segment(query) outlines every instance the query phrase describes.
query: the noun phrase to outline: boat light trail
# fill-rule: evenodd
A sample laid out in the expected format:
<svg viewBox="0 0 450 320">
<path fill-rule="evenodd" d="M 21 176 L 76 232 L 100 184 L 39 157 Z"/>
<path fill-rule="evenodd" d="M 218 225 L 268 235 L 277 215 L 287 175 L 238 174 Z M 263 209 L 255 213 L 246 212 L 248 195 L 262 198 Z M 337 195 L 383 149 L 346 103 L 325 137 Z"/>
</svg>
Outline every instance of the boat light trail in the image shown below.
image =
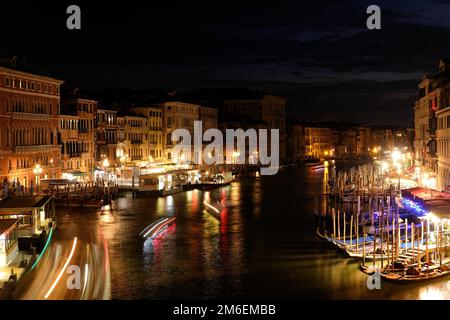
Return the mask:
<svg viewBox="0 0 450 320">
<path fill-rule="evenodd" d="M 87 262 L 85 265 L 85 269 L 84 284 L 82 292 L 81 297 L 83 297 L 86 289 L 88 278 L 88 272 L 89 270 Z"/>
<path fill-rule="evenodd" d="M 143 235 L 144 238 L 154 229 L 161 223 L 167 220 L 169 218 L 163 218 L 163 219 L 156 222 L 154 222 L 145 228 L 145 229 L 140 233 L 141 237 L 144 232 L 146 233 Z M 150 228 L 151 226 L 151 229 L 150 230 L 146 232 L 147 229 Z"/>
<path fill-rule="evenodd" d="M 206 201 L 205 199 L 204 203 L 206 206 L 210 208 L 218 214 L 221 212 L 218 210 L 218 209 L 206 202 Z"/>
<path fill-rule="evenodd" d="M 37 259 L 31 268 L 32 271 L 36 266 L 40 260 L 42 256 L 43 256 L 51 241 L 53 230 L 53 228 L 50 228 L 50 231 L 47 240 L 43 249 L 41 253 L 38 257 Z"/>
<path fill-rule="evenodd" d="M 164 227 L 171 223 L 171 222 L 175 220 L 175 217 L 171 219 L 166 221 L 165 223 L 159 225 L 159 226 L 158 230 L 157 228 L 153 235 L 153 237 L 157 236 L 159 231 Z"/>
<path fill-rule="evenodd" d="M 67 268 L 72 258 L 75 251 L 76 246 L 77 242 L 77 237 L 75 237 L 73 241 L 73 243 L 71 251 L 65 263 L 58 276 L 54 282 L 51 287 L 48 291 L 44 298 L 47 299 L 53 291 L 63 274 Z"/>
<path fill-rule="evenodd" d="M 105 272 L 108 272 L 109 270 L 109 255 L 108 242 L 106 236 L 106 235 L 103 228 L 101 228 L 101 230 L 103 237 L 103 243 L 105 254 Z"/>
<path fill-rule="evenodd" d="M 223 208 L 227 207 L 226 206 L 225 203 L 226 197 L 225 197 L 223 198 L 222 198 L 221 202 L 220 202 Z"/>
<path fill-rule="evenodd" d="M 148 233 L 149 232 L 145 232 L 149 229 L 147 228 L 153 227 L 152 229 L 161 221 L 167 220 L 166 219 L 168 218 L 162 218 L 162 220 L 161 219 L 151 223 L 147 226 L 146 225 L 145 229 L 140 232 L 139 235 L 145 237 Z"/>
</svg>

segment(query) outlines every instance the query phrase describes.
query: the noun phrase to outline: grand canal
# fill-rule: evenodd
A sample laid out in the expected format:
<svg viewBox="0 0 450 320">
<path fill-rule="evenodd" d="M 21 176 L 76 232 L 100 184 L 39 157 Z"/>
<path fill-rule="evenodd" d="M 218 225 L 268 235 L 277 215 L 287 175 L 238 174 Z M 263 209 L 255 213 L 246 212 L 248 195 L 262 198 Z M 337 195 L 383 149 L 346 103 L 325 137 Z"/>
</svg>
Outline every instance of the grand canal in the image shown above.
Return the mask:
<svg viewBox="0 0 450 320">
<path fill-rule="evenodd" d="M 314 200 L 324 187 L 324 170 L 314 171 L 307 168 L 289 168 L 282 170 L 275 176 L 241 178 L 230 186 L 212 191 L 191 191 L 162 198 L 132 198 L 130 194 L 122 196 L 108 211 L 70 209 L 59 211 L 59 234 L 55 241 L 64 238 L 64 234 L 70 234 L 69 239 L 75 235 L 89 232 L 91 241 L 101 241 L 106 235 L 107 243 L 107 253 L 111 270 L 111 298 L 116 299 L 203 299 L 226 298 L 333 299 L 450 299 L 448 279 L 419 285 L 396 285 L 383 282 L 381 290 L 369 291 L 366 286 L 367 276 L 358 271 L 358 262 L 346 258 L 315 237 Z M 140 240 L 138 235 L 149 224 L 164 216 L 176 216 L 176 223 L 152 242 Z M 217 207 L 220 213 L 216 214 L 207 204 Z"/>
</svg>

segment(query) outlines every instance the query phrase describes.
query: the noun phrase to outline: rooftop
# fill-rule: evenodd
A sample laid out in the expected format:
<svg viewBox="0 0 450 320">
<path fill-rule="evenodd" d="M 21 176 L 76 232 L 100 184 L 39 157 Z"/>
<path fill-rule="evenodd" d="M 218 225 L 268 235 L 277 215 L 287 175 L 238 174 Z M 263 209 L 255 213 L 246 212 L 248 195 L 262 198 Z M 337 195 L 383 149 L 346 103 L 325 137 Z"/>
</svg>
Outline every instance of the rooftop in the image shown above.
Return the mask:
<svg viewBox="0 0 450 320">
<path fill-rule="evenodd" d="M 5 199 L 0 202 L 0 211 L 12 211 L 10 210 L 19 211 L 27 211 L 44 206 L 53 196 L 16 196 L 10 197 Z"/>
<path fill-rule="evenodd" d="M 15 219 L 0 219 L 0 235 L 2 235 L 4 233 L 20 220 L 19 218 Z"/>
</svg>

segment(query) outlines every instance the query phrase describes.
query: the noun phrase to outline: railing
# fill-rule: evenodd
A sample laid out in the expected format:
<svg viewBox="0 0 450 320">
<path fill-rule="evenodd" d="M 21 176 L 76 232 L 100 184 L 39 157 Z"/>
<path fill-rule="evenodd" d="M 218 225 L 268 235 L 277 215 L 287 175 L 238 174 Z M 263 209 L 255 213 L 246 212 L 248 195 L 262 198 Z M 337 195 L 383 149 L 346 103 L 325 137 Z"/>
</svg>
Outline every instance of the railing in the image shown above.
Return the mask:
<svg viewBox="0 0 450 320">
<path fill-rule="evenodd" d="M 33 167 L 31 166 L 29 167 L 24 167 L 16 169 L 10 168 L 8 168 L 8 174 L 26 174 L 32 172 Z M 41 168 L 47 170 L 49 170 L 57 168 L 62 166 L 62 162 L 52 165 L 41 165 Z"/>
<path fill-rule="evenodd" d="M 57 145 L 38 145 L 34 146 L 18 146 L 14 147 L 15 152 L 28 152 L 26 153 L 35 152 L 40 152 L 51 151 L 60 150 L 61 146 Z"/>
<path fill-rule="evenodd" d="M 141 140 L 131 140 L 131 144 L 141 144 L 144 142 Z"/>
<path fill-rule="evenodd" d="M 70 155 L 69 153 L 69 158 L 76 158 L 81 156 L 81 153 L 71 153 Z"/>
<path fill-rule="evenodd" d="M 117 140 L 106 140 L 102 139 L 104 140 L 97 140 L 97 143 L 100 144 L 117 144 Z"/>
<path fill-rule="evenodd" d="M 50 119 L 51 115 L 49 114 L 43 114 L 27 113 L 17 112 L 13 112 L 12 114 L 12 118 L 15 119 L 35 120 L 43 120 Z"/>
</svg>

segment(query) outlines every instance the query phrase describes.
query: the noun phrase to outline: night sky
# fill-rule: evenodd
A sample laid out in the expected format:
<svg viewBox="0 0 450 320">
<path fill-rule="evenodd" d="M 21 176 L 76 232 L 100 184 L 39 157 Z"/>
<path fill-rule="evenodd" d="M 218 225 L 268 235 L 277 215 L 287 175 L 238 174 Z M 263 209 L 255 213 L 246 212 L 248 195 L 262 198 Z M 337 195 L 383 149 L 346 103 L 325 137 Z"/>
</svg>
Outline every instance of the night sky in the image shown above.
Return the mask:
<svg viewBox="0 0 450 320">
<path fill-rule="evenodd" d="M 306 120 L 347 120 L 376 124 L 412 126 L 412 106 L 418 95 L 417 85 L 423 74 L 436 72 L 439 58 L 450 57 L 450 1 L 306 1 L 278 2 L 256 1 L 192 1 L 174 2 L 136 1 L 105 2 L 69 1 L 30 2 L 4 1 L 0 4 L 0 56 L 17 55 L 25 58 L 26 65 L 47 65 L 52 76 L 79 83 L 82 88 L 133 87 L 183 91 L 201 87 L 248 87 L 288 98 L 288 113 Z M 82 31 L 66 30 L 66 7 L 71 4 L 79 4 L 82 12 Z M 380 5 L 382 12 L 382 29 L 370 31 L 366 27 L 366 7 L 371 4 Z"/>
</svg>

